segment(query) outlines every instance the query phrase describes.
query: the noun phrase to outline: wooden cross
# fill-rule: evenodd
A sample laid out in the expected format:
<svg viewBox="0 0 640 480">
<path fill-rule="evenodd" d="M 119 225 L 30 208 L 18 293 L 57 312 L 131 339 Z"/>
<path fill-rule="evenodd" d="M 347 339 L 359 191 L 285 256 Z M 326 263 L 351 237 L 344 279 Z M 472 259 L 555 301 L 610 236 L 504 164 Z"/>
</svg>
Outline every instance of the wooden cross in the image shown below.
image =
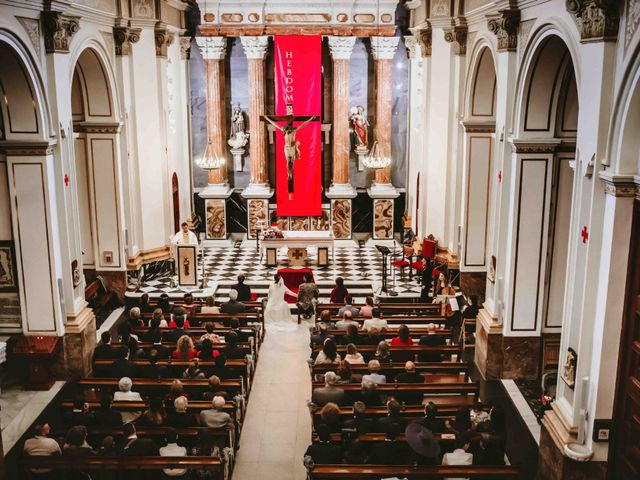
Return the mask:
<svg viewBox="0 0 640 480">
<path fill-rule="evenodd" d="M 585 244 L 586 244 L 589 236 L 589 234 L 586 226 L 584 226 L 581 232 L 582 239 L 582 243 Z"/>
<path fill-rule="evenodd" d="M 297 260 L 299 260 L 304 256 L 303 251 L 303 249 L 297 248 L 295 249 L 294 249 L 291 255 Z"/>
</svg>

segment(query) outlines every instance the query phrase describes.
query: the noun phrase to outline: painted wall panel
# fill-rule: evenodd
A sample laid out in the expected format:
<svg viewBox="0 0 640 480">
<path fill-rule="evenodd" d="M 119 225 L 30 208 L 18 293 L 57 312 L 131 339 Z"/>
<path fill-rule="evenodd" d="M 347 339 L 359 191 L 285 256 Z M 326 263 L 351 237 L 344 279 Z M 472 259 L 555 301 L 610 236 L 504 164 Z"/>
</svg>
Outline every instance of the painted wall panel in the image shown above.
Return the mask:
<svg viewBox="0 0 640 480">
<path fill-rule="evenodd" d="M 464 265 L 470 267 L 486 267 L 487 221 L 490 180 L 490 174 L 493 137 L 489 136 L 470 136 L 468 142 L 468 155 L 469 161 L 467 175 L 466 216 L 464 237 Z"/>
</svg>

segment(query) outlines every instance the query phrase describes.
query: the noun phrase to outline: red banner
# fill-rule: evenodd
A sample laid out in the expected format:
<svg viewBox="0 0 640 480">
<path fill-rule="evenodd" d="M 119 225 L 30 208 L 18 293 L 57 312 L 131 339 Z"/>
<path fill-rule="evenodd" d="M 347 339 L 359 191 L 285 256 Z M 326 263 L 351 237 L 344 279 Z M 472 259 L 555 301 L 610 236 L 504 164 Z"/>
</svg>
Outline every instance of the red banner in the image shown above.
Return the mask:
<svg viewBox="0 0 640 480">
<path fill-rule="evenodd" d="M 283 131 L 276 131 L 276 199 L 278 216 L 321 216 L 322 187 L 321 182 L 321 116 L 322 110 L 321 55 L 322 41 L 321 36 L 291 35 L 278 35 L 274 37 L 275 57 L 275 103 L 276 115 L 288 115 L 287 105 L 291 105 L 293 116 L 317 116 L 314 120 L 295 132 L 295 138 L 299 153 L 298 158 L 294 161 L 293 176 L 293 189 L 289 191 L 288 163 L 285 154 L 285 144 Z M 304 122 L 296 121 L 292 125 L 296 127 Z M 280 121 L 279 126 L 287 123 Z"/>
</svg>

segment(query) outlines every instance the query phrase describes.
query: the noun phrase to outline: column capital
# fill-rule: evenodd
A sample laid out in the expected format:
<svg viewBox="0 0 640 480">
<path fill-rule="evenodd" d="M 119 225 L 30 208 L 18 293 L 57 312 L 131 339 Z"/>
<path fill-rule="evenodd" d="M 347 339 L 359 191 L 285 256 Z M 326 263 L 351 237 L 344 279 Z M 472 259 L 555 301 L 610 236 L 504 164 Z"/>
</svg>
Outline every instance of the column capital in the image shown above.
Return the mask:
<svg viewBox="0 0 640 480">
<path fill-rule="evenodd" d="M 356 37 L 348 36 L 329 36 L 327 37 L 331 55 L 333 60 L 349 60 L 353 50 L 354 44 L 355 46 Z"/>
<path fill-rule="evenodd" d="M 166 58 L 168 54 L 168 47 L 174 43 L 175 37 L 175 33 L 169 31 L 165 26 L 161 25 L 157 25 L 154 30 L 154 34 L 156 50 L 156 56 Z"/>
<path fill-rule="evenodd" d="M 640 182 L 632 175 L 620 175 L 612 174 L 607 171 L 601 171 L 599 174 L 601 182 L 603 183 L 605 194 L 617 197 L 634 197 L 640 194 Z"/>
<path fill-rule="evenodd" d="M 489 30 L 496 35 L 498 42 L 498 52 L 517 51 L 518 32 L 518 28 L 520 21 L 520 10 L 513 8 L 500 10 L 494 15 L 487 16 Z"/>
<path fill-rule="evenodd" d="M 226 37 L 200 36 L 196 36 L 195 39 L 203 57 L 206 60 L 223 60 L 226 55 Z"/>
<path fill-rule="evenodd" d="M 181 57 L 182 60 L 188 60 L 190 57 L 190 51 L 192 39 L 192 37 L 188 36 L 181 36 L 179 39 L 180 43 L 180 47 Z"/>
<path fill-rule="evenodd" d="M 400 37 L 389 37 L 377 36 L 375 37 L 371 37 L 371 44 L 372 54 L 375 60 L 389 60 L 393 59 L 396 50 L 399 43 Z"/>
<path fill-rule="evenodd" d="M 408 35 L 403 37 L 409 59 L 421 58 L 422 54 L 422 47 L 419 38 L 413 35 Z"/>
<path fill-rule="evenodd" d="M 444 40 L 449 43 L 452 43 L 454 48 L 454 53 L 457 55 L 466 55 L 466 50 L 467 36 L 468 30 L 466 26 L 462 25 L 457 25 L 452 27 L 443 29 L 444 35 Z"/>
<path fill-rule="evenodd" d="M 66 15 L 61 12 L 53 11 L 43 11 L 42 16 L 45 41 L 45 49 L 46 53 L 69 53 L 69 45 L 71 38 L 80 28 L 79 23 L 80 17 L 76 16 Z"/>
<path fill-rule="evenodd" d="M 432 56 L 432 30 L 431 26 L 429 26 L 420 30 L 416 34 L 420 41 L 422 48 L 422 52 L 423 56 Z"/>
<path fill-rule="evenodd" d="M 573 16 L 581 35 L 581 42 L 604 41 L 615 41 L 617 37 L 619 25 L 619 2 L 616 0 L 566 0 L 566 7 L 568 12 Z"/>
<path fill-rule="evenodd" d="M 268 36 L 241 36 L 240 38 L 245 54 L 248 59 L 256 59 L 263 60 L 267 51 L 268 43 Z"/>
<path fill-rule="evenodd" d="M 115 51 L 117 56 L 129 55 L 131 51 L 131 46 L 139 41 L 141 32 L 141 28 L 132 28 L 124 26 L 117 26 L 113 28 L 113 35 L 115 43 Z"/>
</svg>

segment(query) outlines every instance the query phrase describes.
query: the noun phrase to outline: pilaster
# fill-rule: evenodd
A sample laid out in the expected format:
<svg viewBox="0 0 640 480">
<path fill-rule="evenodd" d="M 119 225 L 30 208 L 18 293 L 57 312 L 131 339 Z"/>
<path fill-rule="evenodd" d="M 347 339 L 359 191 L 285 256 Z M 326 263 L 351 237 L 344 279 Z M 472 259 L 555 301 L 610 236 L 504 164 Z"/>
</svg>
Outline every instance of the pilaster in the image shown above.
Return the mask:
<svg viewBox="0 0 640 480">
<path fill-rule="evenodd" d="M 42 11 L 42 18 L 45 41 L 45 49 L 46 53 L 69 53 L 69 44 L 73 35 L 78 31 L 80 27 L 79 23 L 80 17 L 63 14 L 62 12 L 52 11 Z"/>
</svg>

